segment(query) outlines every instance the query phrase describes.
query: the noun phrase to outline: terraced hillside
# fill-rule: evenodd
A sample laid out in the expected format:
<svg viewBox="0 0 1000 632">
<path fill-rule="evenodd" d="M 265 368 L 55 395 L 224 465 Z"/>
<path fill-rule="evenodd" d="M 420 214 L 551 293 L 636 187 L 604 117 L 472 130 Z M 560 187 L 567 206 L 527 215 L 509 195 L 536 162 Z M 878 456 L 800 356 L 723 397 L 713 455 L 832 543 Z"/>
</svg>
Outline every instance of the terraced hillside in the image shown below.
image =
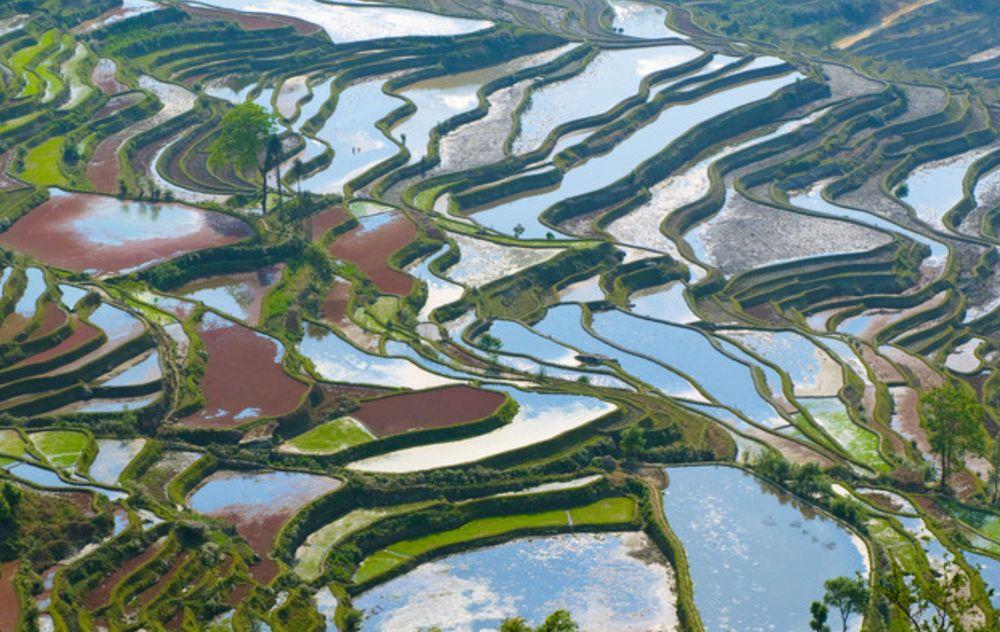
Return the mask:
<svg viewBox="0 0 1000 632">
<path fill-rule="evenodd" d="M 997 15 L 987 4 L 960 0 L 715 1 L 619 0 L 343 0 L 26 0 L 0 5 L 0 632 L 127 630 L 552 630 L 565 610 L 584 630 L 807 630 L 831 578 L 853 578 L 862 596 L 849 610 L 830 602 L 830 620 L 853 630 L 997 630 L 1000 621 L 1000 239 L 1000 164 Z"/>
</svg>

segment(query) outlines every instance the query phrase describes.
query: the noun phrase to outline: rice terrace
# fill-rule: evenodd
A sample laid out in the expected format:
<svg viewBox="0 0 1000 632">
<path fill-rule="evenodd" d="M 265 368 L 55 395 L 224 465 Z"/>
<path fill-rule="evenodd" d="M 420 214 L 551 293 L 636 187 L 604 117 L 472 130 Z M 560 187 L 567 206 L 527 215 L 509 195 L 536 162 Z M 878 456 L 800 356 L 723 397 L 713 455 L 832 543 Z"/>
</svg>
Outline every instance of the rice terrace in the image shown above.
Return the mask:
<svg viewBox="0 0 1000 632">
<path fill-rule="evenodd" d="M 989 0 L 0 0 L 0 632 L 192 631 L 329 632 L 996 632 L 1000 624 L 1000 3 Z"/>
</svg>

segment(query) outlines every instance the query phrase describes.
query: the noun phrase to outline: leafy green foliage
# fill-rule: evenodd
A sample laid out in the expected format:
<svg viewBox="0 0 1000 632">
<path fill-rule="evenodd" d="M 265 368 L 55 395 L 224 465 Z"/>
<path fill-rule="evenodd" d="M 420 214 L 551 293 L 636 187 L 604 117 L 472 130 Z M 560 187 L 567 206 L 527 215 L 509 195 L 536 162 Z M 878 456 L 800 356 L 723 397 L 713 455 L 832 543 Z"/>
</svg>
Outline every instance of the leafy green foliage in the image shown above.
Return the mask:
<svg viewBox="0 0 1000 632">
<path fill-rule="evenodd" d="M 229 163 L 236 169 L 244 171 L 254 167 L 263 172 L 265 165 L 261 160 L 267 141 L 276 128 L 276 115 L 269 113 L 257 103 L 248 102 L 234 106 L 223 118 L 219 135 L 210 146 L 210 160 L 217 165 Z"/>
<path fill-rule="evenodd" d="M 942 485 L 947 487 L 949 474 L 955 461 L 960 460 L 966 452 L 981 454 L 985 451 L 985 432 L 982 425 L 984 412 L 981 405 L 970 389 L 947 385 L 922 394 L 920 398 L 920 410 L 923 421 L 929 432 L 929 440 L 934 451 L 940 456 L 942 472 Z"/>
<path fill-rule="evenodd" d="M 839 577 L 828 580 L 824 583 L 825 592 L 823 600 L 824 604 L 839 611 L 842 622 L 842 631 L 846 632 L 849 619 L 852 614 L 861 614 L 867 606 L 869 599 L 869 591 L 864 578 L 859 575 L 854 578 L 844 577 Z"/>
</svg>

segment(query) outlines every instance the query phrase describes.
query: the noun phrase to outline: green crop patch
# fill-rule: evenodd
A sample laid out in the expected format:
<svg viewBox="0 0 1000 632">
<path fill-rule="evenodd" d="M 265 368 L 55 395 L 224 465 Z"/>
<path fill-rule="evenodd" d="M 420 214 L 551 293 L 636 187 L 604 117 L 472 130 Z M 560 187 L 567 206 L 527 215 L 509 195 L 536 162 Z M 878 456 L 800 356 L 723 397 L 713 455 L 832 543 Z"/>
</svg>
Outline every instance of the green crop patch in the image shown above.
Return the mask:
<svg viewBox="0 0 1000 632">
<path fill-rule="evenodd" d="M 87 435 L 78 431 L 51 430 L 31 433 L 30 437 L 35 446 L 53 466 L 62 469 L 71 469 L 76 466 L 89 441 Z"/>
<path fill-rule="evenodd" d="M 359 445 L 374 440 L 374 436 L 358 421 L 350 417 L 342 417 L 322 424 L 296 437 L 285 444 L 285 450 L 314 454 L 332 454 L 353 446 Z"/>
<path fill-rule="evenodd" d="M 56 136 L 30 149 L 24 159 L 24 168 L 20 174 L 21 178 L 27 182 L 41 186 L 68 186 L 69 182 L 61 168 L 62 155 L 65 143 L 65 137 Z"/>
</svg>

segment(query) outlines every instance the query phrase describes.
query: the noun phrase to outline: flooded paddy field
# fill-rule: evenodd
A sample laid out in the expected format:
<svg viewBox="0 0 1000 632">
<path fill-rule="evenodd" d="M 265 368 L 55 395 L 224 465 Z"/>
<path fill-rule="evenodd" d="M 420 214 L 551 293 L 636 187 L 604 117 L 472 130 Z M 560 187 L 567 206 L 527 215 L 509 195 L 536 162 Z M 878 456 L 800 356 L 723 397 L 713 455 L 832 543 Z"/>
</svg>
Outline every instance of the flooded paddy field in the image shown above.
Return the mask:
<svg viewBox="0 0 1000 632">
<path fill-rule="evenodd" d="M 261 305 L 268 289 L 280 280 L 283 266 L 279 264 L 247 273 L 214 277 L 195 281 L 179 288 L 176 293 L 188 300 L 201 302 L 205 305 L 250 324 L 256 324 L 260 316 Z"/>
<path fill-rule="evenodd" d="M 131 271 L 187 252 L 234 243 L 249 236 L 249 227 L 241 221 L 226 215 L 174 204 L 148 204 L 122 201 L 101 196 L 53 191 L 48 202 L 36 208 L 0 236 L 0 243 L 15 250 L 40 258 L 55 266 L 79 272 L 116 273 Z"/>
<path fill-rule="evenodd" d="M 416 234 L 416 227 L 401 213 L 391 211 L 368 216 L 361 219 L 357 227 L 337 238 L 330 246 L 330 253 L 336 257 L 354 263 L 371 279 L 381 291 L 390 294 L 406 295 L 409 291 L 413 280 L 408 275 L 391 267 L 388 261 L 391 255 L 412 241 Z"/>
<path fill-rule="evenodd" d="M 228 472 L 223 471 L 214 474 L 200 484 L 188 499 L 190 506 L 196 511 L 231 522 L 261 559 L 251 571 L 257 581 L 267 583 L 278 571 L 277 565 L 268 554 L 281 527 L 302 506 L 322 495 L 337 489 L 342 484 L 338 479 L 294 472 L 277 471 L 261 473 Z"/>
<path fill-rule="evenodd" d="M 502 619 L 515 614 L 536 625 L 555 609 L 562 607 L 576 613 L 576 620 L 589 629 L 605 629 L 607 625 L 623 630 L 677 630 L 674 611 L 673 576 L 669 566 L 643 534 L 580 534 L 525 539 L 450 556 L 428 564 L 359 596 L 357 603 L 366 615 L 362 630 L 387 630 L 443 624 L 448 630 L 470 630 L 497 625 Z"/>
<path fill-rule="evenodd" d="M 284 349 L 278 341 L 246 327 L 212 314 L 205 314 L 199 332 L 208 356 L 205 372 L 200 384 L 205 396 L 205 406 L 201 411 L 182 420 L 183 425 L 232 428 L 266 417 L 280 416 L 291 412 L 300 404 L 309 387 L 287 374 L 282 365 Z"/>
<path fill-rule="evenodd" d="M 825 598 L 829 629 L 901 631 L 913 626 L 893 597 L 944 604 L 950 622 L 1000 630 L 1000 528 L 995 497 L 1000 344 L 995 283 L 1000 278 L 995 34 L 984 4 L 868 2 L 862 10 L 781 2 L 667 3 L 650 0 L 249 0 L 48 0 L 0 5 L 0 529 L 0 630 L 469 631 L 550 627 L 587 630 L 805 630 Z M 847 618 L 828 593 L 834 579 L 861 594 Z"/>
<path fill-rule="evenodd" d="M 866 572 L 867 552 L 860 540 L 834 520 L 791 498 L 773 486 L 735 468 L 710 467 L 667 468 L 669 485 L 664 494 L 664 511 L 672 527 L 684 543 L 689 556 L 695 599 L 707 627 L 711 629 L 752 629 L 774 627 L 796 629 L 809 623 L 809 610 L 800 606 L 822 597 L 824 581 L 837 576 L 853 576 L 855 572 Z"/>
</svg>

